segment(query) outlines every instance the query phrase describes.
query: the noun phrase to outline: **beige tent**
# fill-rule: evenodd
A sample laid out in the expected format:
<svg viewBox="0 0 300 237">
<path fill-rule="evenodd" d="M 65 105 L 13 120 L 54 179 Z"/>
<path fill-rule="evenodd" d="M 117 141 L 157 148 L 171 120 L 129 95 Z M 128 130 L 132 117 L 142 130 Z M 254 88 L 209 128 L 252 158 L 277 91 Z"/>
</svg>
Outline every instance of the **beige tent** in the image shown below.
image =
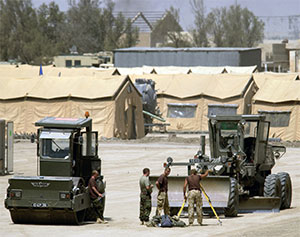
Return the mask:
<svg viewBox="0 0 300 237">
<path fill-rule="evenodd" d="M 256 113 L 264 114 L 271 123 L 270 133 L 270 137 L 275 138 L 280 138 L 283 140 L 300 140 L 300 129 L 299 125 L 300 107 L 300 81 L 286 80 L 266 80 L 263 86 L 259 89 L 257 93 L 253 98 L 253 113 L 258 114 Z"/>
<path fill-rule="evenodd" d="M 265 72 L 261 73 L 257 73 L 253 74 L 253 79 L 254 77 L 255 82 L 260 89 L 268 79 L 268 81 L 277 80 L 292 81 L 299 80 L 299 78 L 298 74 L 294 73 L 280 73 L 268 72 Z"/>
<path fill-rule="evenodd" d="M 124 139 L 131 138 L 140 138 L 144 136 L 144 129 L 142 109 L 142 102 L 140 94 L 127 76 L 93 77 L 48 77 L 42 76 L 29 79 L 21 79 L 5 78 L 1 77 L 0 82 L 0 117 L 4 119 L 14 121 L 15 131 L 19 133 L 24 132 L 30 133 L 36 131 L 34 122 L 46 116 L 65 117 L 83 117 L 86 110 L 89 112 L 93 121 L 93 128 L 99 131 L 100 136 L 109 137 L 119 137 Z"/>
<path fill-rule="evenodd" d="M 188 67 L 172 66 L 155 66 L 154 68 L 154 72 L 157 74 L 186 74 L 190 72 L 190 68 Z"/>
<path fill-rule="evenodd" d="M 250 74 L 256 72 L 257 70 L 257 65 L 253 65 L 255 66 L 226 66 L 225 68 L 225 72 L 230 73 L 246 74 Z"/>
<path fill-rule="evenodd" d="M 227 74 L 204 75 L 192 74 L 158 75 L 153 74 L 149 75 L 144 75 L 144 79 L 151 79 L 155 81 L 155 86 L 158 96 L 158 104 L 163 117 L 170 123 L 167 131 L 207 131 L 208 114 L 233 114 L 231 113 L 243 114 L 251 112 L 251 100 L 256 90 L 256 87 L 251 75 Z M 132 75 L 130 76 L 133 81 L 141 76 Z"/>
<path fill-rule="evenodd" d="M 190 72 L 188 73 L 197 74 L 217 74 L 224 73 L 225 69 L 224 67 L 220 66 L 213 67 L 205 66 L 197 66 L 193 67 L 190 67 Z"/>
<path fill-rule="evenodd" d="M 60 77 L 75 77 L 80 76 L 97 77 L 101 76 L 102 77 L 108 77 L 114 74 L 114 73 L 118 75 L 114 69 L 107 69 L 91 67 L 90 68 L 86 67 L 72 68 L 60 67 L 56 67 L 49 65 L 51 66 L 42 66 L 43 76 Z M 22 65 L 18 65 L 18 67 L 15 65 L 0 65 L 0 74 L 2 78 L 32 78 L 38 76 L 40 71 L 40 66 Z"/>
<path fill-rule="evenodd" d="M 156 74 L 161 74 L 165 75 L 176 74 L 213 74 L 228 73 L 247 74 L 251 74 L 256 71 L 257 67 L 258 66 L 245 66 L 241 67 L 219 66 L 214 67 L 204 66 L 183 67 L 179 66 L 142 66 L 144 67 L 124 68 L 117 68 L 115 69 L 115 73 L 119 75 L 131 75 Z"/>
<path fill-rule="evenodd" d="M 133 68 L 123 67 L 115 68 L 114 71 L 113 75 L 141 75 L 145 74 L 156 73 L 153 67 L 144 66 L 142 67 L 131 67 Z"/>
</svg>

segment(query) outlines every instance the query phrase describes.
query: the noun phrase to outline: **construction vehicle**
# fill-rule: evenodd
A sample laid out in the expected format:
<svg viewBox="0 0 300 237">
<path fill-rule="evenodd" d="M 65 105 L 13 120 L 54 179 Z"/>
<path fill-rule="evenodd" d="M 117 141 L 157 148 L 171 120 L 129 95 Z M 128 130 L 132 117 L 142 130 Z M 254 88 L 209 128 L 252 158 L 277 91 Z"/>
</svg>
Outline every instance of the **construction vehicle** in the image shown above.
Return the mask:
<svg viewBox="0 0 300 237">
<path fill-rule="evenodd" d="M 187 162 L 174 162 L 170 156 L 167 160 L 166 167 L 177 166 L 186 166 L 189 175 L 192 166 L 199 172 L 203 172 L 207 169 L 214 171 L 201 182 L 203 187 L 210 198 L 213 206 L 218 212 L 224 214 L 229 217 L 237 216 L 238 213 L 247 212 L 270 211 L 275 212 L 290 207 L 292 195 L 292 186 L 289 174 L 284 171 L 274 175 L 271 171 L 275 164 L 275 160 L 281 158 L 287 150 L 284 146 L 273 146 L 268 143 L 268 137 L 270 124 L 263 115 L 246 115 L 218 116 L 214 115 L 209 118 L 208 124 L 209 128 L 210 156 L 205 155 L 205 137 L 203 136 L 201 140 L 201 148 L 194 157 Z M 183 195 L 182 189 L 186 175 L 181 176 L 168 176 L 169 190 L 168 192 L 170 207 L 176 214 L 182 203 Z M 154 193 L 151 205 L 156 206 L 156 201 L 157 189 L 154 189 Z M 209 204 L 203 198 L 203 207 L 204 212 L 209 210 Z M 154 183 L 158 177 L 152 176 L 150 179 Z"/>
<path fill-rule="evenodd" d="M 5 200 L 5 206 L 10 212 L 11 218 L 14 223 L 52 224 L 79 224 L 88 219 L 95 220 L 95 216 L 92 210 L 87 186 L 92 170 L 97 170 L 100 174 L 97 182 L 100 192 L 104 194 L 105 188 L 105 184 L 101 175 L 101 161 L 98 155 L 98 133 L 92 131 L 92 119 L 88 118 L 61 118 L 47 117 L 35 123 L 35 125 L 40 127 L 37 131 L 38 176 L 15 176 L 9 180 L 9 186 L 7 190 L 7 196 Z"/>
<path fill-rule="evenodd" d="M 155 88 L 155 83 L 153 80 L 140 78 L 141 79 L 136 79 L 134 84 L 135 86 L 141 94 L 142 95 L 143 109 L 144 124 L 145 130 L 145 134 L 148 134 L 154 127 L 158 127 L 160 132 L 164 132 L 166 131 L 166 127 L 170 125 L 169 123 L 165 123 L 166 121 L 165 119 L 161 117 L 161 113 L 159 108 L 157 104 L 157 96 Z M 164 123 L 153 123 L 154 118 L 155 119 Z"/>
</svg>

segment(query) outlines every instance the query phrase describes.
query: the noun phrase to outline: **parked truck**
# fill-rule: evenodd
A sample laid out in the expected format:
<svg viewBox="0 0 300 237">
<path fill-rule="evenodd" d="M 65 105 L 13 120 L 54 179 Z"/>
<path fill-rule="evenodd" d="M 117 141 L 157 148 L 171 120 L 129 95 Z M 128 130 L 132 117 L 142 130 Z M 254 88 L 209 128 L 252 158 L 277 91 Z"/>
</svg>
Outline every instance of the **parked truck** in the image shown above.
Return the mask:
<svg viewBox="0 0 300 237">
<path fill-rule="evenodd" d="M 95 215 L 92 210 L 87 186 L 92 170 L 97 170 L 100 175 L 97 181 L 102 194 L 105 190 L 105 185 L 101 171 L 101 161 L 98 155 L 98 133 L 92 131 L 92 119 L 88 118 L 63 118 L 47 117 L 35 123 L 36 126 L 41 127 L 37 131 L 38 176 L 15 176 L 9 180 L 9 185 L 5 202 L 5 206 L 10 212 L 11 218 L 14 223 L 53 224 L 81 224 L 85 219 L 95 220 Z"/>
</svg>

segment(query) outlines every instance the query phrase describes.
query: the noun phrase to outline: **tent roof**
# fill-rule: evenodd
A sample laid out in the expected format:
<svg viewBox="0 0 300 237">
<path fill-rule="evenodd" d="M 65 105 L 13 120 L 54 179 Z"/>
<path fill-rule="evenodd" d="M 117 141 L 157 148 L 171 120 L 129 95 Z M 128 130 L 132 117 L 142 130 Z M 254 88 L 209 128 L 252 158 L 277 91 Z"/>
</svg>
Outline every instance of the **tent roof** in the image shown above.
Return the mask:
<svg viewBox="0 0 300 237">
<path fill-rule="evenodd" d="M 32 79 L 24 79 L 2 78 L 0 80 L 0 99 L 12 99 L 25 97 L 29 97 L 45 99 L 50 99 L 68 97 L 73 97 L 89 99 L 96 99 L 110 97 L 114 97 L 129 78 L 126 76 L 95 77 L 50 77 L 43 76 L 39 77 L 36 77 Z"/>
<path fill-rule="evenodd" d="M 217 67 L 201 66 L 196 66 L 194 67 L 190 67 L 190 73 L 195 74 L 219 74 L 224 72 L 224 67 L 220 66 L 221 67 L 215 66 Z"/>
<path fill-rule="evenodd" d="M 253 101 L 261 101 L 273 103 L 276 103 L 292 101 L 300 101 L 300 81 L 288 80 L 279 80 L 266 79 L 265 84 L 261 87 L 253 98 Z"/>
<path fill-rule="evenodd" d="M 123 75 L 140 75 L 153 73 L 160 74 L 186 74 L 190 73 L 195 74 L 218 74 L 226 72 L 229 73 L 248 74 L 252 74 L 257 68 L 257 66 L 249 66 L 235 67 L 225 66 L 227 67 L 219 66 L 212 67 L 206 66 L 194 66 L 190 67 L 172 66 L 145 66 L 141 67 L 127 68 L 120 67 L 115 69 L 118 74 Z"/>
<path fill-rule="evenodd" d="M 113 74 L 115 75 L 116 73 L 120 75 L 138 75 L 149 74 L 154 72 L 154 68 L 152 67 L 145 66 L 141 67 L 134 67 L 130 68 L 124 67 L 115 68 L 114 70 L 115 70 Z"/>
<path fill-rule="evenodd" d="M 190 72 L 190 68 L 188 67 L 169 66 L 156 66 L 155 65 L 154 70 L 156 73 L 157 74 L 188 74 Z"/>
<path fill-rule="evenodd" d="M 13 99 L 25 97 L 34 85 L 37 83 L 37 79 L 16 79 L 0 77 L 0 99 Z"/>
<path fill-rule="evenodd" d="M 268 84 L 269 82 L 269 80 L 277 80 L 290 81 L 294 81 L 299 79 L 299 78 L 298 74 L 294 73 L 277 73 L 270 72 L 266 72 L 262 73 L 257 73 L 253 74 L 253 79 L 254 77 L 255 82 L 260 89 L 268 79 Z"/>
<path fill-rule="evenodd" d="M 252 80 L 252 75 L 228 74 L 203 75 L 195 74 L 183 74 L 161 75 L 150 74 L 148 75 L 144 75 L 144 79 L 150 79 L 154 80 L 156 84 L 155 88 L 158 94 L 162 95 L 166 95 L 173 96 L 179 98 L 185 98 L 203 95 L 222 99 L 234 97 L 243 95 L 245 91 L 248 87 Z M 138 78 L 141 78 L 141 76 L 133 75 L 130 76 L 133 81 Z"/>
<path fill-rule="evenodd" d="M 234 73 L 245 74 L 249 74 L 254 73 L 257 69 L 257 65 L 253 65 L 255 66 L 226 66 L 225 69 L 227 73 Z"/>
<path fill-rule="evenodd" d="M 42 66 L 43 74 L 45 76 L 57 77 L 62 76 L 62 77 L 83 76 L 96 76 L 96 77 L 100 75 L 103 76 L 108 76 L 113 75 L 113 74 L 115 70 L 113 69 L 108 69 L 96 68 L 92 67 L 90 68 L 86 67 L 74 68 L 58 67 L 54 67 L 50 65 L 51 66 Z M 40 67 L 40 66 L 23 65 L 19 65 L 17 68 L 15 65 L 0 65 L 0 74 L 2 77 L 11 78 L 32 78 L 39 75 Z"/>
</svg>

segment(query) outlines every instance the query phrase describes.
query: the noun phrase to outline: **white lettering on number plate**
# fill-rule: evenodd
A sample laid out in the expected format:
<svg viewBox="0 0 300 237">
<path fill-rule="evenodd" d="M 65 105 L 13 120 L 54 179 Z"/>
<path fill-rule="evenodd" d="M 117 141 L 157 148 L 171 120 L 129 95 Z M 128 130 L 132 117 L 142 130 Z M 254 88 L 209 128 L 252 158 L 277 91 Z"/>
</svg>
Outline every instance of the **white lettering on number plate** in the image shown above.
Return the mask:
<svg viewBox="0 0 300 237">
<path fill-rule="evenodd" d="M 38 208 L 43 208 L 48 207 L 48 204 L 46 203 L 32 203 L 32 206 Z"/>
</svg>

